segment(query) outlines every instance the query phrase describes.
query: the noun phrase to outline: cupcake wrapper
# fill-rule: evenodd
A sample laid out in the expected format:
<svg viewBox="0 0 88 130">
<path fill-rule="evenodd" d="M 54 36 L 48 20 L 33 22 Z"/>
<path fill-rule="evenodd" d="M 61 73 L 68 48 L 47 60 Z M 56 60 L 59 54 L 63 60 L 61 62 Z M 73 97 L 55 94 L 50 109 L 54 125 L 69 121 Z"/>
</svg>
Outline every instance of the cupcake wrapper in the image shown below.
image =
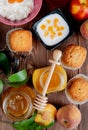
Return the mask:
<svg viewBox="0 0 88 130">
<path fill-rule="evenodd" d="M 13 52 L 17 52 L 13 50 L 12 50 L 9 43 L 9 37 L 12 32 L 16 30 L 24 30 L 21 28 L 14 28 L 16 29 L 11 29 L 11 30 L 7 32 L 6 37 L 6 42 L 10 51 Z"/>
<path fill-rule="evenodd" d="M 17 53 L 23 56 L 28 56 L 31 52 L 33 48 L 27 52 L 19 52 L 12 50 L 10 46 L 9 37 L 12 32 L 16 30 L 23 30 L 23 28 L 14 28 L 16 29 L 11 29 L 11 30 L 7 32 L 6 37 L 6 42 L 8 47 L 11 52 Z"/>
<path fill-rule="evenodd" d="M 81 66 L 80 66 L 76 68 L 70 67 L 71 66 L 66 66 L 61 60 L 60 58 L 60 62 L 62 66 L 66 69 L 72 70 L 76 70 L 81 68 Z"/>
<path fill-rule="evenodd" d="M 65 93 L 68 100 L 72 103 L 78 105 L 78 104 L 81 105 L 87 102 L 88 100 L 88 99 L 84 101 L 79 101 L 73 100 L 69 94 L 68 95 L 67 89 L 70 85 L 73 80 L 77 78 L 81 77 L 88 81 L 88 76 L 87 76 L 83 74 L 77 74 L 77 75 L 73 77 L 73 78 L 69 80 L 66 88 L 65 89 Z"/>
</svg>

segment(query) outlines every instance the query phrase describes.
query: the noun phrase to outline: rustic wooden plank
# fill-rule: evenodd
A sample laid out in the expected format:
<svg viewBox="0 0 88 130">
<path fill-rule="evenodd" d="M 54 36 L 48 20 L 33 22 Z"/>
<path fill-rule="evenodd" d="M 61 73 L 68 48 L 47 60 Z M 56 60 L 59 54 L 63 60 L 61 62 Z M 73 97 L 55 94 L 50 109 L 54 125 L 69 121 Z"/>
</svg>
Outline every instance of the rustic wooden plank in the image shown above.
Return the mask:
<svg viewBox="0 0 88 130">
<path fill-rule="evenodd" d="M 6 35 L 7 31 L 12 27 L 2 24 L 1 22 L 0 24 L 0 51 L 1 51 L 7 48 L 6 43 Z"/>
</svg>

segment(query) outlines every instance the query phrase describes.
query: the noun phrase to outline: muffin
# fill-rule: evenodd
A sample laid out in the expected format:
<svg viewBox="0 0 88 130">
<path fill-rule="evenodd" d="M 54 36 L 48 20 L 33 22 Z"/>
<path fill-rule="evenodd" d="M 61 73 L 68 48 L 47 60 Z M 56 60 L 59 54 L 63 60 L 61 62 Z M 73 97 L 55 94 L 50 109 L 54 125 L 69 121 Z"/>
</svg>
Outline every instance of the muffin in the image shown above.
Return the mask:
<svg viewBox="0 0 88 130">
<path fill-rule="evenodd" d="M 71 69 L 76 69 L 80 68 L 83 64 L 86 58 L 87 52 L 86 48 L 83 47 L 75 44 L 71 44 L 67 46 L 61 58 L 61 64 L 65 67 Z"/>
<path fill-rule="evenodd" d="M 67 85 L 66 89 L 65 93 L 66 91 L 66 95 L 69 101 L 75 104 L 82 104 L 88 101 L 88 77 L 84 75 L 80 74 L 70 80 Z"/>
<path fill-rule="evenodd" d="M 21 29 L 17 28 L 19 29 L 16 29 L 12 30 L 7 33 L 7 37 L 6 38 L 8 46 L 11 51 L 18 52 L 28 52 L 32 50 L 32 33 L 30 31 Z"/>
</svg>

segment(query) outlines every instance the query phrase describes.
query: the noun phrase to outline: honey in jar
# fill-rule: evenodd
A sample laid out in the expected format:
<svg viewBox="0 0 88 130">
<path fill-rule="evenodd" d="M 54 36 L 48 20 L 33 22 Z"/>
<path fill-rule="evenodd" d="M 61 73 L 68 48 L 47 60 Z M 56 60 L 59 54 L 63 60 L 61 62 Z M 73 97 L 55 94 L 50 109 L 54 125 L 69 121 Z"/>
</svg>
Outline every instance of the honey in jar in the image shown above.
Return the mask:
<svg viewBox="0 0 88 130">
<path fill-rule="evenodd" d="M 34 92 L 30 87 L 26 86 L 22 86 L 18 88 L 13 88 L 11 87 L 6 90 L 5 91 L 3 94 L 1 101 L 2 101 L 2 108 L 6 116 L 7 116 L 11 119 L 15 121 L 17 121 L 25 119 L 31 116 L 34 110 L 33 107 L 33 102 L 35 98 L 35 94 Z"/>
</svg>

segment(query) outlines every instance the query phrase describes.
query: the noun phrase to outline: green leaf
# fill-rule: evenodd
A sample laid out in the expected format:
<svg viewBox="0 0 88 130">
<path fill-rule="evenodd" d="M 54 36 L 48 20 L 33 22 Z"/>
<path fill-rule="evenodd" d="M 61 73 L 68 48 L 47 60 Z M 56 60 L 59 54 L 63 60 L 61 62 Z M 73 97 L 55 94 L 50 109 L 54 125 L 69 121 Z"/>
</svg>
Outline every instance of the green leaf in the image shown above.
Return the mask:
<svg viewBox="0 0 88 130">
<path fill-rule="evenodd" d="M 20 126 L 16 126 L 18 127 L 13 127 L 17 130 L 24 130 L 26 129 Z"/>
<path fill-rule="evenodd" d="M 22 127 L 18 127 L 17 130 L 26 130 Z"/>
<path fill-rule="evenodd" d="M 28 78 L 27 78 L 23 81 L 19 82 L 15 82 L 11 83 L 9 82 L 8 84 L 14 87 L 18 87 L 24 85 L 26 83 L 28 83 L 26 82 L 30 79 Z"/>
<path fill-rule="evenodd" d="M 53 126 L 55 122 L 53 120 L 49 125 L 45 126 L 40 125 L 35 128 L 34 130 L 41 130 L 45 128 L 49 128 Z"/>
<path fill-rule="evenodd" d="M 28 127 L 33 123 L 35 119 L 36 113 L 34 113 L 31 118 L 27 119 L 24 120 L 20 122 L 20 125 L 23 127 Z"/>
<path fill-rule="evenodd" d="M 13 123 L 12 126 L 15 127 L 19 126 L 20 124 L 21 123 L 17 121 Z"/>
<path fill-rule="evenodd" d="M 14 128 L 21 127 L 26 128 L 24 129 L 29 128 L 29 124 L 30 126 L 34 121 L 36 114 L 37 113 L 34 113 L 31 118 L 23 120 L 19 122 L 15 122 L 12 124 Z"/>
<path fill-rule="evenodd" d="M 34 122 L 30 125 L 29 124 L 29 129 L 34 129 L 39 126 L 39 124 Z"/>
<path fill-rule="evenodd" d="M 25 130 L 25 128 L 19 125 L 21 124 L 18 122 L 16 122 L 11 125 L 17 130 Z"/>
<path fill-rule="evenodd" d="M 0 94 L 2 92 L 3 88 L 3 83 L 0 79 Z"/>
<path fill-rule="evenodd" d="M 39 126 L 34 129 L 36 130 L 42 130 L 43 128 L 40 124 Z"/>
<path fill-rule="evenodd" d="M 9 61 L 7 57 L 4 53 L 1 52 L 0 55 L 0 67 L 4 72 L 7 76 L 10 72 L 10 65 Z"/>
<path fill-rule="evenodd" d="M 27 77 L 27 71 L 24 69 L 16 73 L 11 75 L 11 76 L 8 77 L 8 79 L 10 83 L 15 83 L 13 82 L 17 83 L 15 82 L 20 82 L 24 81 Z"/>
</svg>

